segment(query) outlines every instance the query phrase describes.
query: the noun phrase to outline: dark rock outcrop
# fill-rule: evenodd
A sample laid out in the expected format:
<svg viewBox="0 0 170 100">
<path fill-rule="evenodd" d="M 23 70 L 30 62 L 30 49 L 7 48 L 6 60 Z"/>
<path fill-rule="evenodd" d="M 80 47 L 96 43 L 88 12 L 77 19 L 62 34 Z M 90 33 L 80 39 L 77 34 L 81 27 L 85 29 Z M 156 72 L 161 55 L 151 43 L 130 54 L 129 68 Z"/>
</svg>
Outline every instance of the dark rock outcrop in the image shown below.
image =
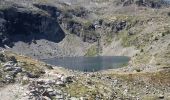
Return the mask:
<svg viewBox="0 0 170 100">
<path fill-rule="evenodd" d="M 72 33 L 78 35 L 76 36 L 80 36 L 80 32 L 83 27 L 81 24 L 73 21 L 69 21 L 69 23 L 67 25 L 66 29 L 68 30 Z"/>
<path fill-rule="evenodd" d="M 158 1 L 154 0 L 137 0 L 135 3 L 139 6 L 144 6 L 154 8 L 159 8 L 168 4 L 167 3 L 165 0 L 156 0 Z"/>
<path fill-rule="evenodd" d="M 54 15 L 54 11 L 50 9 L 54 9 L 52 6 L 51 8 L 47 6 L 45 10 L 47 10 L 48 11 L 37 10 L 24 7 L 20 7 L 12 6 L 9 7 L 5 8 L 7 9 L 0 10 L 0 33 L 1 45 L 5 44 L 9 45 L 15 42 L 20 41 L 27 42 L 29 43 L 35 40 L 44 39 L 54 42 L 60 42 L 65 36 L 65 34 L 60 27 L 56 18 L 54 18 L 58 15 Z"/>
<path fill-rule="evenodd" d="M 112 25 L 112 31 L 117 33 L 118 32 L 122 30 L 126 27 L 127 23 L 126 21 L 119 21 L 121 22 L 117 21 L 119 22 L 114 22 Z"/>
<path fill-rule="evenodd" d="M 167 6 L 170 4 L 168 0 L 121 0 L 121 3 L 120 2 L 120 0 L 118 4 L 124 4 L 122 5 L 124 6 L 128 6 L 132 4 L 137 4 L 135 5 L 141 6 L 153 8 L 159 8 Z"/>
</svg>

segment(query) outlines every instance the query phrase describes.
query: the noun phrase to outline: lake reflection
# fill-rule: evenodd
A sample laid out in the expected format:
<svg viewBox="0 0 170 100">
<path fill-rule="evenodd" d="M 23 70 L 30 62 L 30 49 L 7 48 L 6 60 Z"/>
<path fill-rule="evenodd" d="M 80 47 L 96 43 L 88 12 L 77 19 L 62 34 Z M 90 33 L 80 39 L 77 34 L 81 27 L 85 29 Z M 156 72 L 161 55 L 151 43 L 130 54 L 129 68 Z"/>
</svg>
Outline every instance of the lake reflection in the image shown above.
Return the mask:
<svg viewBox="0 0 170 100">
<path fill-rule="evenodd" d="M 87 72 L 92 72 L 108 69 L 113 69 L 123 67 L 121 66 L 128 63 L 130 59 L 128 57 L 122 56 L 98 56 L 96 57 L 69 57 L 55 58 L 43 60 L 45 62 L 49 64 L 50 64 L 63 67 L 66 68 L 74 70 L 77 70 Z"/>
</svg>

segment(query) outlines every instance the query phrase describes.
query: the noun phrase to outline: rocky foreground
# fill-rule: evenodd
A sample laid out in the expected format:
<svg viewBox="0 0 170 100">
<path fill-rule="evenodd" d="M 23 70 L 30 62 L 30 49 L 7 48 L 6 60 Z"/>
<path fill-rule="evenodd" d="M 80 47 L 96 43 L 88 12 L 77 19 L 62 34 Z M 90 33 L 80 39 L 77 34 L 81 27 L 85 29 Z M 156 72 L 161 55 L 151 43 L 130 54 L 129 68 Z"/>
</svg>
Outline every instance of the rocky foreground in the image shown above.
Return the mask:
<svg viewBox="0 0 170 100">
<path fill-rule="evenodd" d="M 103 71 L 99 72 L 91 73 L 87 73 L 72 71 L 57 67 L 48 65 L 42 62 L 23 56 L 19 56 L 8 51 L 2 54 L 0 58 L 1 63 L 0 70 L 0 97 L 4 100 L 158 100 L 156 99 L 169 100 L 170 98 L 170 70 L 165 68 L 166 69 L 161 69 L 153 72 L 149 72 L 147 68 L 139 69 L 132 67 L 127 67 L 120 69 Z"/>
</svg>

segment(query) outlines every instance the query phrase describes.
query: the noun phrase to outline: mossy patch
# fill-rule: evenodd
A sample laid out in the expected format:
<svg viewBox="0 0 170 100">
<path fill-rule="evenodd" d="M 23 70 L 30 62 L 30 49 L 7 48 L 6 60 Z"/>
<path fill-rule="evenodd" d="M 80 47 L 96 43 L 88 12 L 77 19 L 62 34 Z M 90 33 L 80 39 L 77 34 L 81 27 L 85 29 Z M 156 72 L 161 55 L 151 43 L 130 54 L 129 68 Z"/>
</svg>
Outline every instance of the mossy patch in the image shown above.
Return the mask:
<svg viewBox="0 0 170 100">
<path fill-rule="evenodd" d="M 93 46 L 88 49 L 86 54 L 84 55 L 87 56 L 96 56 L 98 54 L 97 49 L 97 47 L 95 46 Z"/>
<path fill-rule="evenodd" d="M 153 56 L 148 53 L 140 53 L 142 54 L 138 54 L 135 58 L 134 63 L 137 64 L 142 64 L 143 63 L 148 64 L 150 61 L 152 57 Z"/>
<path fill-rule="evenodd" d="M 161 70 L 163 71 L 151 72 L 146 72 L 130 73 L 113 73 L 107 74 L 111 77 L 115 77 L 119 79 L 123 80 L 129 83 L 132 83 L 138 81 L 138 82 L 141 81 L 140 84 L 148 84 L 146 83 L 154 84 L 155 86 L 159 85 L 157 86 L 169 86 L 170 84 L 169 85 L 170 81 L 170 70 Z"/>
<path fill-rule="evenodd" d="M 113 40 L 113 35 L 110 33 L 106 35 L 105 42 L 107 45 L 111 44 Z"/>
<path fill-rule="evenodd" d="M 94 78 L 90 77 L 81 76 L 77 78 L 76 81 L 75 81 L 72 83 L 67 85 L 64 89 L 66 91 L 72 96 L 75 97 L 85 97 L 89 100 L 93 100 L 98 96 L 102 98 L 100 99 L 106 100 L 106 97 L 110 95 L 109 93 L 111 92 L 111 87 L 110 89 L 111 85 L 109 88 L 108 84 L 104 83 L 104 82 L 97 79 L 93 77 Z"/>
<path fill-rule="evenodd" d="M 98 94 L 98 90 L 95 88 L 89 87 L 86 83 L 87 81 L 83 79 L 85 78 L 81 77 L 81 79 L 77 80 L 75 81 L 77 82 L 74 82 L 68 85 L 65 89 L 70 95 L 74 97 L 79 97 L 77 98 L 82 97 L 86 97 L 88 95 L 89 100 L 90 98 L 93 99 L 96 97 L 94 96 Z M 96 83 L 95 85 L 97 85 Z"/>
</svg>

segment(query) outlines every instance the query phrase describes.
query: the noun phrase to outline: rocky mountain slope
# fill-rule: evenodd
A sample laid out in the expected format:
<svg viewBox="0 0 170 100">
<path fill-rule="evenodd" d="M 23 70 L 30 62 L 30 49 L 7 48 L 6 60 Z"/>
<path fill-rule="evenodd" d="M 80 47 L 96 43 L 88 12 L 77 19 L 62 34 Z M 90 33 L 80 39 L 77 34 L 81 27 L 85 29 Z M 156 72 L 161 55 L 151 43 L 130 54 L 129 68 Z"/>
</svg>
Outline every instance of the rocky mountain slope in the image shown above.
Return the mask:
<svg viewBox="0 0 170 100">
<path fill-rule="evenodd" d="M 121 0 L 123 1 L 115 0 L 107 0 L 109 1 L 97 0 L 98 1 L 89 0 L 85 1 L 81 0 L 78 2 L 71 0 L 57 1 L 49 0 L 39 1 L 41 0 L 33 1 L 22 0 L 18 3 L 17 0 L 11 1 L 10 0 L 6 1 L 5 0 L 1 2 L 1 23 L 1 47 L 5 47 L 20 54 L 22 54 L 36 58 L 43 58 L 67 56 L 94 56 L 98 54 L 103 55 L 123 55 L 132 57 L 132 61 L 134 65 L 139 65 L 144 63 L 149 64 L 156 66 L 165 66 L 169 65 L 169 30 L 170 25 L 169 24 L 170 19 L 169 14 L 169 5 L 168 1 L 162 0 Z"/>
</svg>

